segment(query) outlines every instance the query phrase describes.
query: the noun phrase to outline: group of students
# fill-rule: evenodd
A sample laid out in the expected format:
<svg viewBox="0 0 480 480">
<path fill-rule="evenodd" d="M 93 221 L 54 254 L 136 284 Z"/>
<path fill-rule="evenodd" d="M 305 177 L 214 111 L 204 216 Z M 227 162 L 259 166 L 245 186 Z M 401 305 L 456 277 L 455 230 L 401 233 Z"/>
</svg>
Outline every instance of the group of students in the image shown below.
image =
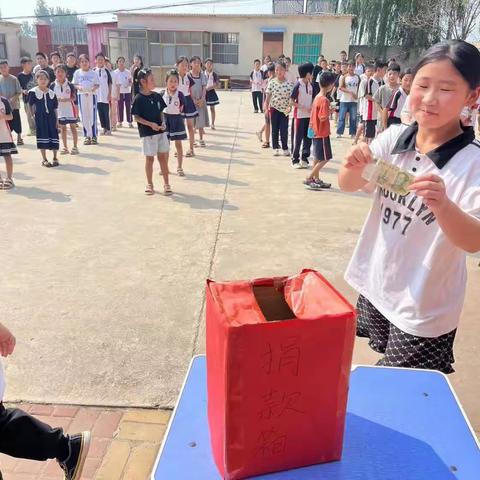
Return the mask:
<svg viewBox="0 0 480 480">
<path fill-rule="evenodd" d="M 206 147 L 204 136 L 206 126 L 215 129 L 216 106 L 219 102 L 216 92 L 219 77 L 213 70 L 213 60 L 207 59 L 204 67 L 199 57 L 188 58 L 180 57 L 166 78 L 166 88 L 157 99 L 152 90 L 156 87 L 151 69 L 143 67 L 143 60 L 139 54 L 134 57 L 131 68 L 127 70 L 125 57 L 119 57 L 116 62 L 116 70 L 102 52 L 95 55 L 95 67 L 91 67 L 89 57 L 84 53 L 77 58 L 74 53 L 69 53 L 63 64 L 59 52 L 53 52 L 50 56 L 50 66 L 46 54 L 39 51 L 36 55 L 37 65 L 33 68 L 32 59 L 21 58 L 22 72 L 16 77 L 10 74 L 8 62 L 0 59 L 0 156 L 4 157 L 6 165 L 6 178 L 0 177 L 0 189 L 8 190 L 14 187 L 12 154 L 18 154 L 17 145 L 23 145 L 20 111 L 20 96 L 22 97 L 29 126 L 29 135 L 35 135 L 42 158 L 42 165 L 47 168 L 59 166 L 58 151 L 62 155 L 79 153 L 77 128 L 81 120 L 85 145 L 97 145 L 98 139 L 97 115 L 104 136 L 122 127 L 125 117 L 130 128 L 134 128 L 133 121 L 134 115 L 143 144 L 143 152 L 146 157 L 147 195 L 153 195 L 154 189 L 151 173 L 154 155 L 159 155 L 164 179 L 164 193 L 170 195 L 172 191 L 168 181 L 168 171 L 164 157 L 168 155 L 170 140 L 175 142 L 178 165 L 177 173 L 183 177 L 183 153 L 182 140 L 189 139 L 189 148 L 184 156 L 193 158 L 196 146 Z M 68 148 L 67 129 L 69 124 L 74 147 Z M 51 161 L 46 157 L 49 150 L 54 154 Z M 199 133 L 199 142 L 195 141 L 195 131 Z M 60 151 L 59 131 L 61 135 L 62 147 Z M 12 131 L 18 135 L 15 143 Z"/>
</svg>

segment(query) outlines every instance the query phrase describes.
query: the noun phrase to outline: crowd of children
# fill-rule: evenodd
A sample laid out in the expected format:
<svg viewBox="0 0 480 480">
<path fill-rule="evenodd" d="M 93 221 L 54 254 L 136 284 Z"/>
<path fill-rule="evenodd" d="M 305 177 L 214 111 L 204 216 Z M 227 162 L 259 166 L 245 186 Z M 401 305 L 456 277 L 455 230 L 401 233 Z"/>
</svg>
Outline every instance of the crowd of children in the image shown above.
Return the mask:
<svg viewBox="0 0 480 480">
<path fill-rule="evenodd" d="M 81 122 L 85 145 L 97 145 L 99 135 L 109 136 L 122 126 L 125 118 L 129 128 L 134 128 L 133 119 L 134 115 L 143 144 L 147 182 L 145 193 L 151 196 L 154 192 L 152 174 L 153 157 L 158 156 L 164 181 L 164 193 L 169 196 L 172 192 L 168 179 L 168 169 L 165 158 L 168 154 L 170 139 L 174 142 L 178 163 L 177 174 L 184 177 L 182 140 L 189 139 L 189 148 L 184 156 L 195 157 L 195 146 L 205 147 L 205 128 L 215 128 L 218 80 L 212 59 L 205 59 L 205 66 L 199 57 L 179 57 L 174 70 L 167 75 L 167 87 L 160 95 L 155 92 L 155 80 L 151 70 L 144 67 L 141 55 L 134 56 L 131 68 L 127 68 L 126 59 L 120 55 L 114 64 L 102 53 L 96 54 L 93 66 L 87 54 L 83 54 L 78 57 L 73 53 L 67 53 L 64 64 L 58 51 L 48 56 L 39 51 L 36 55 L 37 66 L 33 67 L 33 61 L 26 57 L 21 59 L 22 70 L 17 77 L 11 75 L 7 60 L 0 60 L 0 156 L 4 156 L 6 167 L 6 178 L 0 177 L 0 190 L 9 190 L 14 188 L 12 155 L 18 153 L 17 147 L 24 144 L 20 111 L 20 100 L 24 105 L 30 136 L 36 136 L 37 147 L 41 154 L 41 165 L 48 168 L 60 166 L 58 155 L 79 155 L 77 128 Z M 74 145 L 69 149 L 68 142 L 69 131 Z M 52 159 L 47 158 L 47 151 L 52 151 Z M 199 138 L 195 140 L 196 131 Z M 12 131 L 17 137 L 13 138 Z"/>
</svg>

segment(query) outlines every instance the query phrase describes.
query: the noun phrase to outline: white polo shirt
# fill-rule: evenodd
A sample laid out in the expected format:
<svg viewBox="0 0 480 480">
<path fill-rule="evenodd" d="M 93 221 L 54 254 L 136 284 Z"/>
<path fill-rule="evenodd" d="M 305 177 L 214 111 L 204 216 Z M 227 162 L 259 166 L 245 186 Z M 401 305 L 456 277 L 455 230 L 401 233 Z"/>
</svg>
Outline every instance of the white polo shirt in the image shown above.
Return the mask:
<svg viewBox="0 0 480 480">
<path fill-rule="evenodd" d="M 107 68 L 104 67 L 100 68 L 96 67 L 92 70 L 97 73 L 99 79 L 100 85 L 97 91 L 97 99 L 99 103 L 109 103 L 109 87 L 112 83 L 112 78 L 110 73 Z"/>
<path fill-rule="evenodd" d="M 100 81 L 97 73 L 91 69 L 87 71 L 83 71 L 81 68 L 75 71 L 72 84 L 81 86 L 83 90 L 77 90 L 77 95 L 83 95 L 92 93 L 93 86 L 100 85 Z M 96 91 L 92 94 L 97 95 L 99 91 Z"/>
<path fill-rule="evenodd" d="M 295 84 L 292 91 L 291 96 L 292 99 L 296 100 L 294 111 L 294 118 L 310 118 L 312 108 L 313 98 L 313 88 L 310 82 L 305 83 L 301 78 Z"/>
<path fill-rule="evenodd" d="M 119 94 L 126 94 L 131 93 L 131 89 L 132 85 L 131 84 L 132 76 L 130 71 L 126 69 L 122 71 L 119 69 L 115 69 L 115 80 L 116 84 L 119 88 Z"/>
<path fill-rule="evenodd" d="M 263 90 L 264 84 L 264 76 L 262 70 L 253 70 L 250 75 L 251 85 L 251 91 L 254 92 L 260 92 Z"/>
<path fill-rule="evenodd" d="M 423 337 L 437 337 L 452 331 L 457 327 L 464 301 L 466 286 L 466 252 L 455 246 L 442 231 L 432 211 L 412 192 L 403 197 L 380 188 L 376 188 L 372 207 L 366 220 L 345 276 L 348 283 L 375 306 L 390 322 L 406 333 Z M 463 210 L 480 219 L 480 143 L 475 140 L 473 129 L 467 127 L 462 134 L 425 155 L 417 153 L 415 146 L 418 124 L 409 125 L 394 125 L 378 136 L 370 146 L 374 156 L 392 163 L 416 176 L 431 174 L 439 175 L 445 183 L 448 197 Z"/>
</svg>

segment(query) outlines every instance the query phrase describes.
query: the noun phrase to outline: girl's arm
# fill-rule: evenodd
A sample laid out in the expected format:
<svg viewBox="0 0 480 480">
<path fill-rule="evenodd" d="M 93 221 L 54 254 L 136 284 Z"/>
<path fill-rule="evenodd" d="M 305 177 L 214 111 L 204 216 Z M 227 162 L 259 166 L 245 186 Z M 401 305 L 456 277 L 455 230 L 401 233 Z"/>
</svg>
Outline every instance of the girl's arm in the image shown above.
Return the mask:
<svg viewBox="0 0 480 480">
<path fill-rule="evenodd" d="M 161 126 L 158 124 L 157 123 L 148 121 L 137 115 L 134 115 L 135 120 L 136 122 L 149 127 L 156 131 L 160 131 L 161 130 Z"/>
<path fill-rule="evenodd" d="M 270 103 L 271 99 L 271 93 L 267 93 L 265 101 L 265 108 L 264 110 L 269 108 Z"/>
<path fill-rule="evenodd" d="M 345 86 L 345 78 L 343 75 L 340 77 L 339 86 L 339 90 L 346 93 L 350 93 L 348 89 Z"/>
<path fill-rule="evenodd" d="M 424 202 L 433 212 L 442 230 L 450 241 L 459 248 L 469 253 L 475 253 L 480 251 L 480 220 L 464 211 L 457 205 L 448 198 L 443 180 L 437 175 L 430 174 L 416 178 L 415 182 L 410 186 L 410 190 L 419 196 L 423 198 Z"/>
<path fill-rule="evenodd" d="M 4 120 L 9 121 L 13 120 L 13 114 L 9 113 L 11 114 L 0 114 L 0 120 Z"/>
</svg>

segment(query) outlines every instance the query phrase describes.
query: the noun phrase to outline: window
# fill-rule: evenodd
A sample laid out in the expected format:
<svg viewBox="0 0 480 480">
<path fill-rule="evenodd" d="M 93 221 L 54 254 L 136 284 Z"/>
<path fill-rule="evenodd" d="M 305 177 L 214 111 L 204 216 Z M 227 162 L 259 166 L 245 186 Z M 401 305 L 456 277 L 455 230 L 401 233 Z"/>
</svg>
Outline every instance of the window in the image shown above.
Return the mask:
<svg viewBox="0 0 480 480">
<path fill-rule="evenodd" d="M 6 35 L 4 34 L 0 34 L 0 59 L 7 59 L 6 38 Z"/>
<path fill-rule="evenodd" d="M 322 34 L 294 34 L 293 43 L 293 63 L 298 65 L 307 62 L 311 62 L 315 64 L 321 51 L 322 41 Z"/>
<path fill-rule="evenodd" d="M 212 33 L 212 55 L 214 63 L 225 64 L 239 64 L 239 33 Z"/>
</svg>

